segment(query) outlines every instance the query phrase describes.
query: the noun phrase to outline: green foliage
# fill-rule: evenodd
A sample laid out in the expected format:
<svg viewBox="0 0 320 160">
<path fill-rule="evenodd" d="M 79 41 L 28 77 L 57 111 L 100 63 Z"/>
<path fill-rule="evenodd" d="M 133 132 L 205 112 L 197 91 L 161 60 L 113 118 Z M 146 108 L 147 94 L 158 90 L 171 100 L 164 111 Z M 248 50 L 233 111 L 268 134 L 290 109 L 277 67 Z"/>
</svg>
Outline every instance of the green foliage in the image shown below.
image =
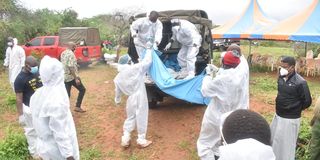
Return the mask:
<svg viewBox="0 0 320 160">
<path fill-rule="evenodd" d="M 276 84 L 277 79 L 273 79 L 272 77 L 262 77 L 259 76 L 252 78 L 252 80 L 251 80 L 254 87 L 253 88 L 260 91 L 265 92 L 273 92 L 277 90 L 277 82 Z"/>
<path fill-rule="evenodd" d="M 263 73 L 270 72 L 270 71 L 267 66 L 253 65 L 250 67 L 250 71 L 252 72 Z"/>
<path fill-rule="evenodd" d="M 301 160 L 308 160 L 310 159 L 309 142 L 310 144 L 311 134 L 311 128 L 309 124 L 310 121 L 307 119 L 303 119 L 301 122 L 299 135 L 298 137 L 296 153 L 296 159 Z"/>
<path fill-rule="evenodd" d="M 81 159 L 86 160 L 97 160 L 102 159 L 102 155 L 101 151 L 94 147 L 87 149 L 80 152 L 81 156 Z"/>
<path fill-rule="evenodd" d="M 64 27 L 97 27 L 100 32 L 100 36 L 101 40 L 107 40 L 111 41 L 113 45 L 121 44 L 125 46 L 128 40 L 129 32 L 129 17 L 133 15 L 138 12 L 139 8 L 128 8 L 123 10 L 117 11 L 113 14 L 99 15 L 91 18 L 83 19 L 78 19 L 78 13 L 71 9 L 66 9 L 62 11 L 57 11 L 46 9 L 40 9 L 33 11 L 25 8 L 19 5 L 18 0 L 0 0 L 0 4 L 5 6 L 0 6 L 0 53 L 4 53 L 6 48 L 6 40 L 8 36 L 16 37 L 19 41 L 19 45 L 23 44 L 28 41 L 37 36 L 52 35 L 57 35 L 59 28 Z M 0 59 L 4 59 L 4 54 L 0 54 Z"/>
<path fill-rule="evenodd" d="M 11 106 L 15 106 L 16 102 L 16 100 L 15 96 L 11 95 L 8 95 L 6 99 L 6 105 Z"/>
<path fill-rule="evenodd" d="M 7 131 L 6 135 L 8 135 L 1 141 L 0 142 L 0 159 L 5 160 L 17 160 L 26 159 L 29 157 L 30 157 L 28 150 L 28 145 L 25 136 L 21 133 L 16 133 L 12 130 L 9 128 Z"/>
</svg>

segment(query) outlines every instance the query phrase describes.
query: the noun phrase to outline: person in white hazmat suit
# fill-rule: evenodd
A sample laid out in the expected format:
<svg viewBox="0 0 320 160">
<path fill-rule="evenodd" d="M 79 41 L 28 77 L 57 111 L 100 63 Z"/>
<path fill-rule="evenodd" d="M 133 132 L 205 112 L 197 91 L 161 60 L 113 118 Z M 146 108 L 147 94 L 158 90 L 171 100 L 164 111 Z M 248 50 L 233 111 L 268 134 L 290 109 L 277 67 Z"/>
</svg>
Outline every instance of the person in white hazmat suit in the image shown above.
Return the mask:
<svg viewBox="0 0 320 160">
<path fill-rule="evenodd" d="M 171 46 L 174 41 L 177 41 L 182 45 L 177 56 L 177 59 L 181 69 L 179 78 L 192 79 L 195 75 L 195 67 L 196 57 L 199 52 L 199 49 L 201 45 L 202 39 L 201 35 L 200 35 L 198 30 L 195 25 L 190 22 L 186 20 L 178 19 L 173 19 L 171 20 L 172 26 L 172 36 L 169 43 L 166 46 L 164 50 L 168 50 Z"/>
<path fill-rule="evenodd" d="M 151 11 L 148 17 L 146 17 L 138 19 L 132 23 L 130 27 L 131 35 L 134 40 L 135 47 L 140 61 L 141 59 L 142 53 L 143 55 L 145 49 L 153 48 L 157 49 L 157 47 L 160 43 L 162 39 L 162 34 L 163 26 L 160 20 L 158 20 L 159 14 L 159 13 L 155 11 Z"/>
<path fill-rule="evenodd" d="M 115 86 L 115 101 L 117 104 L 120 103 L 120 98 L 122 93 L 129 96 L 127 100 L 126 107 L 126 113 L 127 117 L 124 123 L 123 128 L 123 135 L 121 138 L 121 146 L 125 147 L 129 147 L 131 138 L 131 132 L 135 129 L 137 129 L 138 137 L 136 141 L 139 147 L 144 148 L 150 145 L 152 141 L 147 140 L 146 137 L 148 121 L 148 115 L 149 109 L 147 96 L 145 84 L 143 78 L 146 74 L 151 66 L 152 60 L 152 49 L 147 49 L 145 53 L 142 57 L 144 57 L 139 63 L 131 65 L 126 64 L 124 65 L 119 64 L 118 69 L 119 73 L 117 75 L 114 80 Z"/>
<path fill-rule="evenodd" d="M 249 74 L 249 66 L 247 61 L 243 54 L 241 52 L 240 46 L 239 46 L 236 44 L 231 44 L 227 49 L 227 51 L 232 51 L 236 53 L 241 55 L 240 59 L 240 63 L 236 68 L 238 76 L 244 76 L 245 80 L 244 79 L 243 87 L 245 90 L 244 95 L 243 93 L 241 100 L 240 98 L 241 107 L 242 105 L 241 109 L 249 109 Z"/>
<path fill-rule="evenodd" d="M 41 60 L 39 73 L 43 83 L 43 87 L 37 90 L 31 98 L 30 102 L 30 106 L 32 109 L 32 115 L 34 127 L 38 136 L 37 143 L 37 151 L 40 157 L 45 160 L 63 160 L 61 159 L 74 160 L 72 159 L 78 160 L 80 159 L 79 150 L 75 126 L 73 118 L 70 109 L 70 105 L 69 98 L 67 92 L 65 88 L 64 79 L 64 74 L 63 65 L 56 59 L 46 56 Z"/>
<path fill-rule="evenodd" d="M 10 84 L 14 91 L 14 82 L 17 76 L 25 65 L 25 60 L 26 58 L 24 49 L 20 46 L 18 44 L 18 40 L 15 38 L 8 37 L 8 47 L 6 50 L 6 56 L 3 65 L 9 69 L 9 80 Z"/>
<path fill-rule="evenodd" d="M 222 59 L 222 68 L 220 68 L 216 74 L 216 77 L 212 78 L 211 76 L 205 76 L 203 80 L 202 85 L 201 91 L 204 97 L 210 97 L 211 100 L 205 112 L 202 123 L 200 134 L 197 143 L 198 156 L 203 160 L 210 160 L 214 159 L 219 156 L 219 151 L 218 147 L 220 146 L 221 135 L 219 129 L 221 125 L 222 118 L 224 114 L 227 114 L 237 109 L 248 108 L 245 106 L 243 106 L 242 101 L 243 95 L 246 94 L 246 90 L 243 85 L 246 81 L 246 77 L 238 73 L 237 65 L 238 67 L 240 62 L 240 57 L 239 52 L 227 51 Z M 210 64 L 206 69 L 207 73 L 211 70 Z"/>
<path fill-rule="evenodd" d="M 240 109 L 233 112 L 226 118 L 221 129 L 221 133 L 224 145 L 219 147 L 220 155 L 219 160 L 275 160 L 275 156 L 272 149 L 271 144 L 271 133 L 270 128 L 268 123 L 262 116 L 255 112 L 248 110 L 244 109 Z"/>
</svg>

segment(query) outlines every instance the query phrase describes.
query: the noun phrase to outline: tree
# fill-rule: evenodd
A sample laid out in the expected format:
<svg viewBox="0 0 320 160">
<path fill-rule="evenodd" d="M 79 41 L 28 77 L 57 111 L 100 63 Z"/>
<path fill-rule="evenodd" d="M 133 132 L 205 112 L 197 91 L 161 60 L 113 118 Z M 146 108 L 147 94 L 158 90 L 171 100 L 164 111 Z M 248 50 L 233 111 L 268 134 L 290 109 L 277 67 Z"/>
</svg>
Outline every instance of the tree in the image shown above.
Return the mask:
<svg viewBox="0 0 320 160">
<path fill-rule="evenodd" d="M 124 42 L 129 40 L 130 22 L 129 19 L 141 10 L 140 8 L 136 8 L 132 9 L 126 8 L 128 9 L 119 10 L 115 10 L 113 14 L 113 20 L 114 34 L 117 45 L 118 45 L 117 50 L 117 54 L 116 61 L 118 60 L 120 53 L 121 47 L 123 46 Z"/>
</svg>

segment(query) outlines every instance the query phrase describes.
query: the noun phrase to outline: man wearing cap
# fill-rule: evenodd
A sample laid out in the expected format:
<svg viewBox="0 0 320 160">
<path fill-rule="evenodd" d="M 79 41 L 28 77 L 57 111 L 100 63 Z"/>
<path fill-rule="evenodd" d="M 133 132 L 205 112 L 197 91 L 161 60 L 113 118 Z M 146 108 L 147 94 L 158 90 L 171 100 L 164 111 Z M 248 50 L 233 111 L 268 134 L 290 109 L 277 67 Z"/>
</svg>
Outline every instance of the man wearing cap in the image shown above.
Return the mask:
<svg viewBox="0 0 320 160">
<path fill-rule="evenodd" d="M 240 54 L 237 52 L 227 51 L 222 59 L 222 66 L 215 75 L 217 76 L 213 78 L 210 76 L 205 76 L 203 80 L 202 85 L 201 91 L 204 97 L 212 98 L 205 112 L 202 123 L 200 134 L 197 143 L 198 156 L 199 156 L 201 160 L 213 160 L 219 156 L 219 148 L 221 140 L 220 128 L 222 116 L 237 109 L 243 108 L 241 101 L 244 94 L 246 94 L 246 90 L 243 86 L 246 80 L 245 76 L 237 73 L 239 69 L 236 69 L 240 62 Z M 210 68 L 210 66 L 206 67 L 206 71 Z"/>
<path fill-rule="evenodd" d="M 182 45 L 177 56 L 178 63 L 181 68 L 179 79 L 181 78 L 190 79 L 194 77 L 195 75 L 195 67 L 196 57 L 199 52 L 199 49 L 201 45 L 202 38 L 198 30 L 195 25 L 190 22 L 186 20 L 178 19 L 173 19 L 171 20 L 172 26 L 172 36 L 169 43 L 166 46 L 164 50 L 168 50 L 171 46 L 172 42 L 177 41 Z"/>
<path fill-rule="evenodd" d="M 68 47 L 61 55 L 61 61 L 63 65 L 64 69 L 65 77 L 64 75 L 65 86 L 69 97 L 70 97 L 71 87 L 74 86 L 79 92 L 77 100 L 76 105 L 75 111 L 78 112 L 82 113 L 86 111 L 81 108 L 82 101 L 86 91 L 86 89 L 82 83 L 82 82 L 79 76 L 78 75 L 78 69 L 77 60 L 74 54 L 74 50 L 76 49 L 76 45 L 74 42 L 70 42 L 68 43 Z"/>
</svg>

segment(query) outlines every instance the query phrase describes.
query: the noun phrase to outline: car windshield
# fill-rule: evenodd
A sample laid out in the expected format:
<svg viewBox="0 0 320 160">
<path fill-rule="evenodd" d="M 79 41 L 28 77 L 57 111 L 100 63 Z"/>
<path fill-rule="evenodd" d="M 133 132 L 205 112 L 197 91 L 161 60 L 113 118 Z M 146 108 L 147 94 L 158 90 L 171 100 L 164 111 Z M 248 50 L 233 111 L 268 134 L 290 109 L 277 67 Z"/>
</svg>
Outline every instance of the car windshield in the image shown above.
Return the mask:
<svg viewBox="0 0 320 160">
<path fill-rule="evenodd" d="M 220 43 L 224 42 L 223 39 L 217 39 L 213 40 L 213 43 Z"/>
</svg>

